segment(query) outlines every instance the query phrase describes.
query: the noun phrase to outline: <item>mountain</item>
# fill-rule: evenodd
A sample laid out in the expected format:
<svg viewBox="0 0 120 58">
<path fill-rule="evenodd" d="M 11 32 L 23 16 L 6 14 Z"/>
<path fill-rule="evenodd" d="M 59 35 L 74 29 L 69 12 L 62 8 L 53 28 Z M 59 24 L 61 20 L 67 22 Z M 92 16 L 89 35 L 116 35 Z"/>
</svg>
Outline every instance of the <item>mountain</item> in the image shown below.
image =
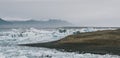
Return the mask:
<svg viewBox="0 0 120 58">
<path fill-rule="evenodd" d="M 9 28 L 11 27 L 20 28 L 28 28 L 32 27 L 39 28 L 55 28 L 59 27 L 72 26 L 72 24 L 68 22 L 63 20 L 54 19 L 50 19 L 46 21 L 39 21 L 35 20 L 21 21 L 8 21 L 13 24 L 6 27 L 10 27 Z M 1 21 L 5 23 L 6 22 L 8 22 L 1 19 Z"/>
<path fill-rule="evenodd" d="M 12 24 L 10 22 L 6 21 L 1 18 L 0 19 L 0 25 Z"/>
<path fill-rule="evenodd" d="M 47 21 L 38 21 L 34 20 L 22 21 L 14 21 L 11 23 L 17 23 L 22 24 L 20 23 L 25 24 L 38 24 L 36 23 L 41 24 L 57 24 L 58 26 L 58 24 L 62 25 L 63 24 L 70 25 L 72 24 L 66 21 L 54 19 L 51 19 Z"/>
<path fill-rule="evenodd" d="M 35 27 L 38 28 L 36 27 L 44 28 L 50 27 L 49 28 L 53 27 L 51 28 L 58 27 L 68 26 L 72 25 L 72 24 L 66 21 L 53 19 L 51 19 L 47 21 L 39 21 L 31 20 L 25 21 L 21 21 L 11 22 L 15 24 L 15 25 L 19 24 L 20 27 L 20 25 L 23 26 L 24 24 L 24 27 Z"/>
</svg>

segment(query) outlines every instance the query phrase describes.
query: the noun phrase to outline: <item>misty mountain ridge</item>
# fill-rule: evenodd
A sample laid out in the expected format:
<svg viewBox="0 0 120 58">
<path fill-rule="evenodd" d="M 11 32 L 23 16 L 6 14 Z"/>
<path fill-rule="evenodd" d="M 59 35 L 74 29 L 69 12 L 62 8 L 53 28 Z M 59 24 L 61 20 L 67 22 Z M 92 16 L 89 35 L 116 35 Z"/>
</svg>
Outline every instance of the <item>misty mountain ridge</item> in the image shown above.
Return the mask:
<svg viewBox="0 0 120 58">
<path fill-rule="evenodd" d="M 0 25 L 5 25 L 3 24 L 7 25 L 5 24 L 11 24 L 11 22 L 6 21 L 1 18 L 0 19 Z"/>
<path fill-rule="evenodd" d="M 42 21 L 41 19 L 41 21 L 30 19 L 32 20 L 22 21 L 6 21 L 2 19 L 0 19 L 0 25 L 4 25 L 5 22 L 7 24 L 7 23 L 11 23 L 13 24 L 8 24 L 10 26 L 5 25 L 5 26 L 10 27 L 17 27 L 15 28 L 20 27 L 28 28 L 31 27 L 37 27 L 35 28 L 39 27 L 41 28 L 45 28 L 50 27 L 48 28 L 52 27 L 50 28 L 58 27 L 71 26 L 72 26 L 72 24 L 66 21 L 62 20 L 54 19 L 50 19 L 46 21 Z"/>
<path fill-rule="evenodd" d="M 34 24 L 32 25 L 37 24 L 47 24 L 52 25 L 50 24 L 62 25 L 62 24 L 66 25 L 70 25 L 72 24 L 66 21 L 54 19 L 50 19 L 46 21 L 41 21 L 43 20 L 39 21 L 37 20 L 33 20 L 21 21 L 11 21 L 12 23 L 19 24 Z"/>
</svg>

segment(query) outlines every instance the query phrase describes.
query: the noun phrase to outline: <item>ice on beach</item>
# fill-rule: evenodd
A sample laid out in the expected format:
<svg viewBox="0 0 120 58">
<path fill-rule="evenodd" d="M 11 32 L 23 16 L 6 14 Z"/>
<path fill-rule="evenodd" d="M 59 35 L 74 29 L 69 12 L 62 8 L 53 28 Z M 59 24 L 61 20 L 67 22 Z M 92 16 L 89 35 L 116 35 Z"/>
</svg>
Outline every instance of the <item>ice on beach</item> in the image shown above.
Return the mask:
<svg viewBox="0 0 120 58">
<path fill-rule="evenodd" d="M 0 32 L 0 58 L 120 58 L 120 56 L 114 55 L 110 55 L 108 54 L 104 55 L 92 54 L 88 53 L 84 54 L 80 54 L 75 52 L 64 52 L 58 51 L 54 49 L 42 48 L 43 47 L 36 48 L 38 47 L 31 47 L 17 46 L 17 44 L 31 43 L 35 43 L 39 42 L 40 43 L 53 41 L 61 39 L 65 37 L 66 36 L 73 34 L 73 33 L 78 31 L 83 32 L 91 32 L 99 30 L 97 29 L 91 28 L 85 29 L 87 28 L 83 29 L 85 28 L 81 29 L 67 29 L 67 31 L 62 33 L 59 32 L 59 29 L 48 30 L 40 29 L 31 28 L 29 29 L 13 29 L 6 31 L 4 31 Z M 98 29 L 101 30 L 105 30 L 103 29 Z"/>
<path fill-rule="evenodd" d="M 42 42 L 46 42 L 50 41 L 57 40 L 66 36 L 68 35 L 64 33 L 60 33 L 55 30 L 54 31 L 40 30 L 39 30 L 32 28 L 24 30 L 18 29 L 12 29 L 11 31 L 5 32 L 1 32 L 0 34 L 1 34 L 0 38 L 2 38 L 0 40 L 6 40 L 4 39 L 9 40 L 15 39 L 16 41 L 13 42 L 24 43 L 31 43 Z"/>
<path fill-rule="evenodd" d="M 92 32 L 100 30 L 107 30 L 105 29 L 101 29 L 89 28 L 75 29 L 66 29 L 66 32 L 62 32 L 62 33 L 58 31 L 61 29 L 55 29 L 49 30 L 39 29 L 31 28 L 29 29 L 12 29 L 8 31 L 0 32 L 0 40 L 3 40 L 4 42 L 4 40 L 9 42 L 10 41 L 12 43 L 18 44 L 33 43 L 38 43 L 39 42 L 40 43 L 53 41 L 58 40 L 64 38 L 64 37 L 70 35 L 75 33 L 73 32 L 77 32 L 78 31 L 82 33 L 85 32 Z"/>
<path fill-rule="evenodd" d="M 120 58 L 120 56 L 114 55 L 110 55 L 108 54 L 104 55 L 92 54 L 88 53 L 84 54 L 80 54 L 73 52 L 69 53 L 71 52 L 61 52 L 54 49 L 41 48 L 31 47 L 21 47 L 15 46 L 17 47 L 0 47 L 2 50 L 0 50 L 0 57 L 3 58 L 22 58 L 20 57 L 25 58 Z"/>
</svg>

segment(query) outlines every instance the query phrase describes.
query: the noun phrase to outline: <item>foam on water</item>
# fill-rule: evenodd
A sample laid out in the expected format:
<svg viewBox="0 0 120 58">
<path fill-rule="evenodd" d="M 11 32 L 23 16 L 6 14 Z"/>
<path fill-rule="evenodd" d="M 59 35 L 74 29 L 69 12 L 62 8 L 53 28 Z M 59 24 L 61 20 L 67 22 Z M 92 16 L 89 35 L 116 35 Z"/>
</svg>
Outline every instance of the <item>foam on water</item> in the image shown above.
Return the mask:
<svg viewBox="0 0 120 58">
<path fill-rule="evenodd" d="M 41 46 L 40 48 L 34 47 L 30 47 L 18 46 L 15 44 L 26 43 L 31 43 L 42 42 L 46 42 L 50 41 L 59 40 L 59 39 L 71 34 L 76 31 L 87 32 L 97 31 L 98 30 L 90 29 L 79 29 L 73 30 L 71 29 L 64 33 L 60 33 L 59 30 L 40 30 L 33 28 L 29 28 L 31 29 L 13 29 L 9 31 L 4 31 L 0 32 L 0 58 L 120 58 L 120 56 L 114 55 L 110 55 L 108 54 L 104 55 L 92 54 L 88 53 L 84 54 L 80 54 L 73 52 L 69 53 L 71 52 L 61 52 L 54 49 L 42 48 Z"/>
</svg>

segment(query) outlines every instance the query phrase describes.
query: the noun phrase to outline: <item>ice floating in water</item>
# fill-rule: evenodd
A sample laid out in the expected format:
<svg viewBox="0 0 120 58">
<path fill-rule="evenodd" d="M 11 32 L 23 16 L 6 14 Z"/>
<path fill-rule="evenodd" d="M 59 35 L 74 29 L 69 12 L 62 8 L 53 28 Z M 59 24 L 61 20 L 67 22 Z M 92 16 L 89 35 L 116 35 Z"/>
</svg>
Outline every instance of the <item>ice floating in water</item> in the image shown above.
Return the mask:
<svg viewBox="0 0 120 58">
<path fill-rule="evenodd" d="M 15 46 L 15 44 L 31 43 L 42 42 L 46 42 L 51 41 L 58 40 L 68 35 L 73 34 L 73 32 L 79 31 L 82 32 L 90 32 L 97 31 L 97 29 L 91 29 L 93 28 L 85 29 L 70 29 L 63 33 L 60 33 L 58 29 L 50 30 L 45 30 L 39 29 L 32 28 L 28 29 L 13 29 L 9 31 L 0 32 L 0 58 L 120 58 L 119 56 L 113 55 L 107 55 L 109 54 L 104 55 L 90 54 L 91 53 L 81 54 L 76 53 L 62 52 L 52 49 L 42 48 L 29 47 Z"/>
<path fill-rule="evenodd" d="M 104 29 L 99 29 L 89 28 L 75 29 L 67 29 L 66 32 L 61 33 L 60 31 L 59 33 L 59 29 L 49 30 L 45 30 L 39 29 L 32 28 L 28 29 L 13 29 L 10 31 L 4 32 L 0 32 L 0 37 L 1 39 L 0 40 L 2 40 L 6 39 L 6 41 L 9 40 L 7 41 L 12 40 L 13 40 L 14 44 L 15 42 L 19 44 L 30 43 L 35 43 L 40 42 L 38 43 L 42 42 L 46 42 L 58 40 L 64 37 L 74 33 L 75 32 L 79 31 L 82 32 L 91 32 L 99 30 L 106 30 Z"/>
<path fill-rule="evenodd" d="M 0 54 L 1 58 L 22 58 L 20 57 L 25 58 L 120 58 L 120 56 L 114 55 L 108 55 L 110 54 L 102 55 L 92 54 L 88 53 L 84 54 L 80 54 L 73 52 L 72 53 L 66 52 L 61 52 L 53 49 L 41 48 L 37 48 L 33 47 L 35 48 L 29 47 L 1 47 L 2 50 L 0 50 Z"/>
<path fill-rule="evenodd" d="M 21 43 L 28 43 L 41 42 L 46 42 L 50 41 L 57 40 L 64 37 L 68 35 L 68 34 L 63 33 L 59 33 L 57 30 L 51 31 L 43 30 L 39 30 L 32 28 L 24 30 L 18 29 L 12 29 L 11 31 L 7 32 L 1 32 L 0 34 L 2 35 L 0 37 L 3 39 L 0 39 L 0 40 L 4 39 L 2 40 L 7 39 L 5 40 L 12 39 L 16 39 L 16 42 Z"/>
</svg>

